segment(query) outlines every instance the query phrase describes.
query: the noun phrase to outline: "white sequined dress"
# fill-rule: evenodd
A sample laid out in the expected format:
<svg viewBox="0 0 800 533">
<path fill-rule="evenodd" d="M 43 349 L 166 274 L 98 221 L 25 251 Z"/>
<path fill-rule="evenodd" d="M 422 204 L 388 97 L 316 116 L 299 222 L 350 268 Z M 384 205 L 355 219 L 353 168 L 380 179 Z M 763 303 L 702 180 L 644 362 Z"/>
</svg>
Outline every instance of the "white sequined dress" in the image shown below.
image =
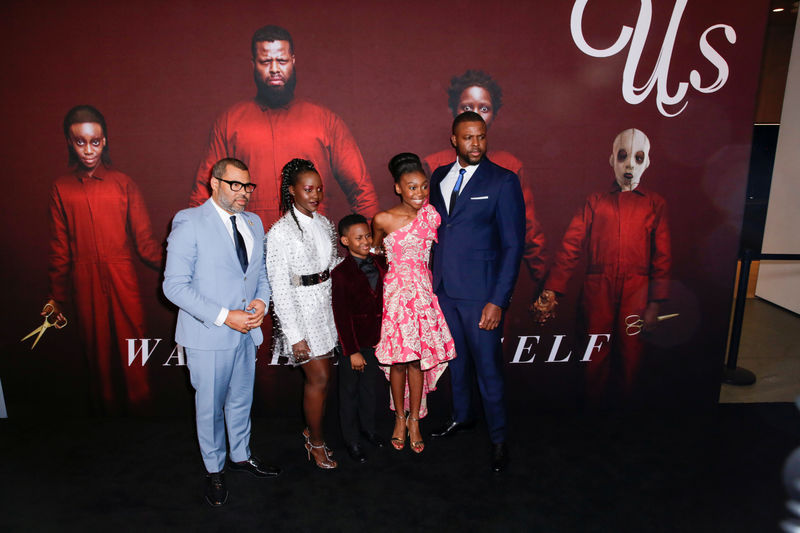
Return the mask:
<svg viewBox="0 0 800 533">
<path fill-rule="evenodd" d="M 292 355 L 292 345 L 305 339 L 311 352 L 311 358 L 330 357 L 338 339 L 333 316 L 331 297 L 331 281 L 329 277 L 323 281 L 310 285 L 302 285 L 299 277 L 329 272 L 342 260 L 337 256 L 336 232 L 331 222 L 325 216 L 315 213 L 310 218 L 295 210 L 284 215 L 271 227 L 266 237 L 266 268 L 271 287 L 275 315 L 274 350 L 275 355 L 289 357 L 291 364 L 297 364 Z"/>
</svg>

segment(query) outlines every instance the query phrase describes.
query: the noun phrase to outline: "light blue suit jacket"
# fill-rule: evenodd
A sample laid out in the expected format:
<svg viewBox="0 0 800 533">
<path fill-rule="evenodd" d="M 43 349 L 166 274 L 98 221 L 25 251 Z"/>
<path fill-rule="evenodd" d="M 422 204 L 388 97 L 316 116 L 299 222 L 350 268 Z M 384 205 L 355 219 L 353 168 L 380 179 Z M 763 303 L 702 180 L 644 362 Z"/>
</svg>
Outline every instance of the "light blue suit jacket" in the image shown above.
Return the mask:
<svg viewBox="0 0 800 533">
<path fill-rule="evenodd" d="M 242 334 L 225 325 L 217 327 L 214 323 L 222 307 L 232 310 L 244 310 L 253 299 L 260 298 L 269 304 L 270 292 L 264 256 L 264 230 L 259 216 L 248 212 L 242 213 L 254 240 L 247 271 L 243 273 L 237 257 L 234 243 L 210 198 L 203 205 L 178 212 L 173 219 L 171 232 L 168 238 L 167 257 L 163 289 L 167 298 L 179 308 L 175 339 L 178 344 L 188 348 L 207 350 L 223 350 L 236 348 L 241 340 Z M 255 328 L 249 332 L 256 346 L 264 342 L 261 328 Z"/>
</svg>

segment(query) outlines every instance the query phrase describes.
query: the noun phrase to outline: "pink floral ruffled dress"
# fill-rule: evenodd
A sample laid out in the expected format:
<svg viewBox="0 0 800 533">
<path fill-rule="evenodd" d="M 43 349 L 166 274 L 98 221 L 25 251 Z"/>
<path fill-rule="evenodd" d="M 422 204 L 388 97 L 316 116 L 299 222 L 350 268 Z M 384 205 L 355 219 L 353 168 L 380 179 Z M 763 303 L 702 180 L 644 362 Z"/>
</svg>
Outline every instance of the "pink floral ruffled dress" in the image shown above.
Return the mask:
<svg viewBox="0 0 800 533">
<path fill-rule="evenodd" d="M 430 251 L 441 219 L 435 208 L 426 203 L 418 212 L 417 217 L 413 221 L 384 237 L 384 246 L 389 267 L 384 282 L 383 312 L 380 341 L 376 348 L 376 357 L 382 365 L 388 365 L 419 360 L 424 377 L 420 418 L 427 415 L 426 395 L 430 391 L 435 390 L 437 381 L 447 367 L 446 362 L 456 357 L 454 342 L 432 287 L 432 276 L 429 266 Z M 406 384 L 404 409 L 409 410 L 409 392 Z M 388 380 L 390 370 L 388 366 L 381 366 Z"/>
</svg>

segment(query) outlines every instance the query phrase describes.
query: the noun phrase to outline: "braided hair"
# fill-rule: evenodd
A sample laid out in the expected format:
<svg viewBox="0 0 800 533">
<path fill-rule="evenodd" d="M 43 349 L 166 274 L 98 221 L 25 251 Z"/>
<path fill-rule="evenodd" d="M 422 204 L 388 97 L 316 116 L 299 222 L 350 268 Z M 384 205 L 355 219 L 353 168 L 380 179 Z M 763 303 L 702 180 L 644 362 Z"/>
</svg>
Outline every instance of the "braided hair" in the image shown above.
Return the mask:
<svg viewBox="0 0 800 533">
<path fill-rule="evenodd" d="M 295 185 L 299 174 L 306 172 L 311 172 L 318 173 L 312 161 L 296 158 L 288 162 L 281 170 L 281 180 L 279 206 L 280 213 L 283 214 L 289 212 L 302 233 L 302 229 L 297 218 L 293 208 L 294 201 L 293 197 L 289 191 L 290 187 Z"/>
</svg>

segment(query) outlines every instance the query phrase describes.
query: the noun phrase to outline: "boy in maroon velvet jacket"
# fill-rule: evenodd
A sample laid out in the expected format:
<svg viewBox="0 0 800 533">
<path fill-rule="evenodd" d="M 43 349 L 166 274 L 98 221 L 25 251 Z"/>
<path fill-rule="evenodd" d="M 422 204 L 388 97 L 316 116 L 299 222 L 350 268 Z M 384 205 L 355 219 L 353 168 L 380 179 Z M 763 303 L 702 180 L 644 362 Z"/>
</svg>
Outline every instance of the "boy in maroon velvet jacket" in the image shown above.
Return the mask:
<svg viewBox="0 0 800 533">
<path fill-rule="evenodd" d="M 384 442 L 375 431 L 375 384 L 379 371 L 374 348 L 380 338 L 383 297 L 383 280 L 386 270 L 383 258 L 370 253 L 373 238 L 365 217 L 353 213 L 340 220 L 338 227 L 341 242 L 349 251 L 345 259 L 331 272 L 333 313 L 343 354 L 338 364 L 339 372 L 340 418 L 342 431 L 349 455 L 360 464 L 367 460 L 359 437 L 359 432 L 370 444 L 383 448 Z"/>
</svg>

